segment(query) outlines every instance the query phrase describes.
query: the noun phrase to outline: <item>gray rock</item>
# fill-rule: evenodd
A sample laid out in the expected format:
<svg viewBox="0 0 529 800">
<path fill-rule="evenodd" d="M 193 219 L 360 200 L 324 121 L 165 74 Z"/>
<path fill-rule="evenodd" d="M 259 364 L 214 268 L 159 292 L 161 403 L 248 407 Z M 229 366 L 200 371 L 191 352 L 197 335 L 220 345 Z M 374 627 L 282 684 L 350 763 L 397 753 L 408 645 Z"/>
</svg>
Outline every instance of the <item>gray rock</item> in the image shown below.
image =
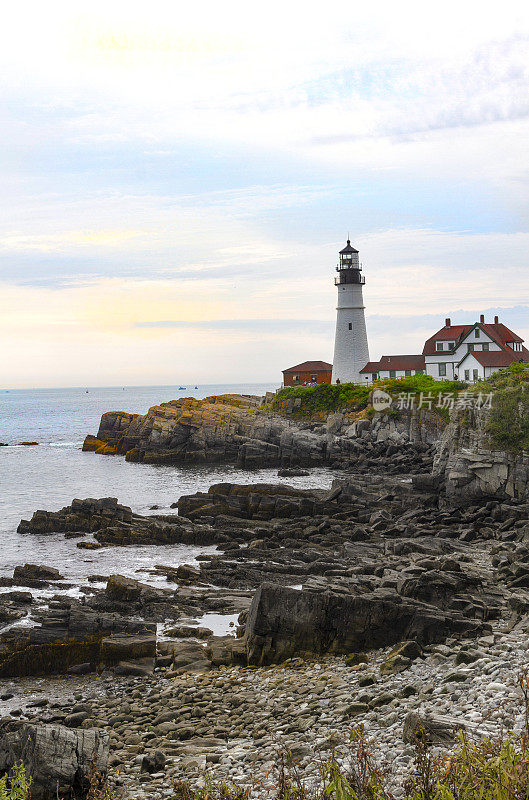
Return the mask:
<svg viewBox="0 0 529 800">
<path fill-rule="evenodd" d="M 480 636 L 484 630 L 483 624 L 410 600 L 406 600 L 393 592 L 352 595 L 328 591 L 322 592 L 300 591 L 271 584 L 263 584 L 257 591 L 251 604 L 246 625 L 246 642 L 248 662 L 252 664 L 267 664 L 280 662 L 289 657 L 328 652 L 339 654 L 372 649 L 411 639 L 421 645 L 442 641 L 449 635 L 457 634 L 472 637 Z"/>
<path fill-rule="evenodd" d="M 88 789 L 88 776 L 92 765 L 102 774 L 106 773 L 108 761 L 109 743 L 107 734 L 97 729 L 83 730 L 74 730 L 58 725 L 36 725 L 2 719 L 0 723 L 0 775 L 9 770 L 17 763 L 23 763 L 27 774 L 31 777 L 31 800 L 54 800 L 58 797 L 85 797 Z"/>
</svg>

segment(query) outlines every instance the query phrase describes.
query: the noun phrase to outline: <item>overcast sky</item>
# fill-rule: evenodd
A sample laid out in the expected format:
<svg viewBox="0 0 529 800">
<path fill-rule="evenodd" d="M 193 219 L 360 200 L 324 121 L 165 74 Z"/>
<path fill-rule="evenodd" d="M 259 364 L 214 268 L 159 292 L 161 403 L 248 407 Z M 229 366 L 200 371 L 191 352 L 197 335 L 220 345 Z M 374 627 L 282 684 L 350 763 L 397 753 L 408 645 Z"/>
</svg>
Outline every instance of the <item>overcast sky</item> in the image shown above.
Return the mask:
<svg viewBox="0 0 529 800">
<path fill-rule="evenodd" d="M 239 2 L 22 2 L 3 11 L 0 39 L 1 214 L 0 219 L 0 387 L 281 381 L 281 370 L 306 359 L 332 360 L 335 313 L 334 265 L 349 232 L 364 264 L 366 309 L 371 356 L 420 352 L 425 339 L 448 317 L 472 323 L 480 313 L 495 314 L 529 340 L 529 10 L 526 2 L 336 2 Z"/>
</svg>

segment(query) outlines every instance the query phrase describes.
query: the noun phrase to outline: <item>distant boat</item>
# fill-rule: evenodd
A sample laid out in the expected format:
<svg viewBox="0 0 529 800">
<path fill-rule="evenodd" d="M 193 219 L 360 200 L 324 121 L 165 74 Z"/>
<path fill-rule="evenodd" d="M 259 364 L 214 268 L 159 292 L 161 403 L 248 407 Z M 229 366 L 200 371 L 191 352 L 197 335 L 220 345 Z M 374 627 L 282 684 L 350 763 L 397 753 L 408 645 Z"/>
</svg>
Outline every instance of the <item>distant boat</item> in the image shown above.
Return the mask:
<svg viewBox="0 0 529 800">
<path fill-rule="evenodd" d="M 198 386 L 193 387 L 196 389 L 198 389 Z"/>
<path fill-rule="evenodd" d="M 180 390 L 186 390 L 187 387 L 180 386 L 179 389 Z"/>
</svg>

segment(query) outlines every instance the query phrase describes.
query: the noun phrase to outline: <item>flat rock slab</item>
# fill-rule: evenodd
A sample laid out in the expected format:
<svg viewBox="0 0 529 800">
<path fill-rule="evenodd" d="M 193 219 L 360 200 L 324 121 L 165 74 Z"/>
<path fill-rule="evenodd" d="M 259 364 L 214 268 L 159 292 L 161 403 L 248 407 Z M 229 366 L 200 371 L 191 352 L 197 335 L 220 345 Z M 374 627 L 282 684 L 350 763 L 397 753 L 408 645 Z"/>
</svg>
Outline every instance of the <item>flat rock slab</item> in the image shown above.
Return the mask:
<svg viewBox="0 0 529 800">
<path fill-rule="evenodd" d="M 117 634 L 103 638 L 101 642 L 100 652 L 101 662 L 106 665 L 112 665 L 124 660 L 128 661 L 145 658 L 150 658 L 154 659 L 156 655 L 156 633 L 140 635 L 133 636 Z"/>
<path fill-rule="evenodd" d="M 248 663 L 262 665 L 281 662 L 290 657 L 327 653 L 342 654 L 379 648 L 412 639 L 421 645 L 439 642 L 450 636 L 476 637 L 489 628 L 480 622 L 453 614 L 423 603 L 404 598 L 391 591 L 360 595 L 323 591 L 319 592 L 299 591 L 286 587 L 265 583 L 256 592 L 249 611 L 246 626 L 246 640 Z"/>
</svg>

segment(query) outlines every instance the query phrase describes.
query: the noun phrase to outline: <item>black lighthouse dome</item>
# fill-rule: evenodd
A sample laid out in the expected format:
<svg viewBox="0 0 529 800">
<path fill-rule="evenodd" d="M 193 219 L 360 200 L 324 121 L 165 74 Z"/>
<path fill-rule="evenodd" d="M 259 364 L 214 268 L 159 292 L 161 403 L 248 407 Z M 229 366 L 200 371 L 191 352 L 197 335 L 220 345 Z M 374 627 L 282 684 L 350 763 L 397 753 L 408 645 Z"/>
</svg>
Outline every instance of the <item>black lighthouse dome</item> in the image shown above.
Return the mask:
<svg viewBox="0 0 529 800">
<path fill-rule="evenodd" d="M 349 238 L 346 245 L 339 253 L 339 263 L 336 269 L 339 274 L 335 281 L 335 285 L 352 284 L 365 284 L 365 279 L 361 274 L 361 266 L 359 260 L 359 251 L 352 246 Z"/>
<path fill-rule="evenodd" d="M 346 247 L 345 247 L 341 250 L 339 254 L 342 255 L 350 254 L 354 253 L 357 254 L 360 252 L 354 248 L 351 244 L 349 238 L 347 241 Z"/>
</svg>

